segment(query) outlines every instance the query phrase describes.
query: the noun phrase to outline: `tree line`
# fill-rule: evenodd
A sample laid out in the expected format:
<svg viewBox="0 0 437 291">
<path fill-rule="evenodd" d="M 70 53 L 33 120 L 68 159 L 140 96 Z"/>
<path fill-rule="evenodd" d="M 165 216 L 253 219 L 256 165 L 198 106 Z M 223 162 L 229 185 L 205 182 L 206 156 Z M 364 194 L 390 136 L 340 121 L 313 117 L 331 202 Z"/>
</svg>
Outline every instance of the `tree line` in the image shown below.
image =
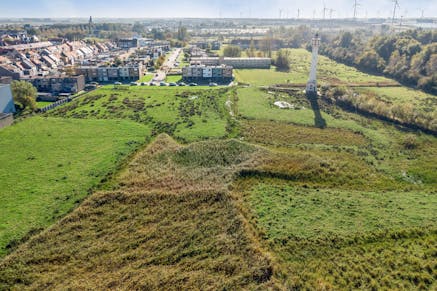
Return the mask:
<svg viewBox="0 0 437 291">
<path fill-rule="evenodd" d="M 358 69 L 372 73 L 383 74 L 392 78 L 406 85 L 415 87 L 437 95 L 437 32 L 428 30 L 417 29 L 395 34 L 380 35 L 374 36 L 369 39 L 361 32 L 352 33 L 350 32 L 343 32 L 329 42 L 322 42 L 320 53 L 345 64 L 357 67 Z"/>
<path fill-rule="evenodd" d="M 352 89 L 344 87 L 337 87 L 335 88 L 322 88 L 322 94 L 326 100 L 350 111 L 360 111 L 361 113 L 374 115 L 380 119 L 398 123 L 415 129 L 419 129 L 437 135 L 437 111 L 430 111 L 422 110 L 409 103 L 400 104 L 387 102 L 382 100 L 373 92 L 357 92 Z"/>
</svg>

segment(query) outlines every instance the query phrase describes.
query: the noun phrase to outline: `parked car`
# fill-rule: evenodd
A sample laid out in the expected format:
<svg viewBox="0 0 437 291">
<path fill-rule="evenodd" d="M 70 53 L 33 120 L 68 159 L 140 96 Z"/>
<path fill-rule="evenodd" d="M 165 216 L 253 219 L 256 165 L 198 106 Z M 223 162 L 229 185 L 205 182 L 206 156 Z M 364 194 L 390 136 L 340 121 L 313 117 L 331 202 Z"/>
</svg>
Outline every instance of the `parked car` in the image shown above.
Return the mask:
<svg viewBox="0 0 437 291">
<path fill-rule="evenodd" d="M 156 85 L 153 81 L 152 83 L 151 81 L 150 86 L 156 86 Z"/>
<path fill-rule="evenodd" d="M 214 82 L 208 84 L 210 85 L 208 86 L 212 87 L 216 87 L 219 85 L 216 83 L 212 83 Z"/>
<path fill-rule="evenodd" d="M 132 82 L 131 81 L 130 86 L 137 86 L 139 85 L 135 82 Z"/>
<path fill-rule="evenodd" d="M 178 84 L 173 82 L 169 83 L 169 86 L 174 87 L 174 86 L 178 86 Z"/>
<path fill-rule="evenodd" d="M 196 83 L 190 83 L 189 86 L 198 86 L 198 84 Z"/>
<path fill-rule="evenodd" d="M 167 86 L 167 83 L 163 82 L 159 82 L 161 83 L 158 85 L 163 86 Z"/>
<path fill-rule="evenodd" d="M 179 86 L 187 86 L 187 84 L 183 82 L 181 82 L 180 81 Z"/>
<path fill-rule="evenodd" d="M 122 85 L 122 83 L 120 82 L 115 82 L 114 85 Z"/>
</svg>

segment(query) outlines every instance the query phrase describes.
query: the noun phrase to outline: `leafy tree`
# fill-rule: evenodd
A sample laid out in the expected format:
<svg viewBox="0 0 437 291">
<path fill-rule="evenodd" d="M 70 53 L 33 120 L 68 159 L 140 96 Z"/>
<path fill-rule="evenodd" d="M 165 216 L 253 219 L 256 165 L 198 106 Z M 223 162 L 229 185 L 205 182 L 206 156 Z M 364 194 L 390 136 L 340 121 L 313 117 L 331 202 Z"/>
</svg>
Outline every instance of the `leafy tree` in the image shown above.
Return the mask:
<svg viewBox="0 0 437 291">
<path fill-rule="evenodd" d="M 353 38 L 353 36 L 351 32 L 346 32 L 344 33 L 343 33 L 340 39 L 340 41 L 339 45 L 344 48 L 349 48 L 351 45 Z"/>
<path fill-rule="evenodd" d="M 255 40 L 251 39 L 250 46 L 247 52 L 248 56 L 251 57 L 255 57 L 256 51 L 254 43 L 254 41 Z"/>
<path fill-rule="evenodd" d="M 114 66 L 119 66 L 123 65 L 123 61 L 118 57 L 117 56 L 114 60 Z"/>
<path fill-rule="evenodd" d="M 24 110 L 29 109 L 27 110 L 33 111 L 37 108 L 36 103 L 37 91 L 35 87 L 30 83 L 25 81 L 14 81 L 11 83 L 11 87 L 13 96 L 15 102 L 21 106 L 22 110 Z"/>
<path fill-rule="evenodd" d="M 188 39 L 188 31 L 186 27 L 182 26 L 181 25 L 178 29 L 177 35 L 177 39 L 180 41 L 184 41 Z"/>
<path fill-rule="evenodd" d="M 282 49 L 278 51 L 275 61 L 275 64 L 278 70 L 285 71 L 289 71 L 290 69 L 290 51 L 285 49 Z"/>
<path fill-rule="evenodd" d="M 242 54 L 241 48 L 237 46 L 228 46 L 224 48 L 224 52 L 223 53 L 225 57 L 241 57 L 241 52 Z"/>
<path fill-rule="evenodd" d="M 384 68 L 385 64 L 384 59 L 382 59 L 374 50 L 370 50 L 365 52 L 364 53 L 364 54 L 359 56 L 357 60 L 358 65 L 362 67 L 367 68 L 371 70 L 376 72 Z"/>
<path fill-rule="evenodd" d="M 343 33 L 329 41 L 324 41 L 320 49 L 321 53 L 330 57 L 337 61 L 358 67 L 359 69 L 382 73 L 394 78 L 403 83 L 414 86 L 431 93 L 437 93 L 437 79 L 433 76 L 437 70 L 437 34 L 434 32 L 424 31 L 420 29 L 415 29 L 397 34 L 381 35 L 373 37 L 364 31 L 358 31 L 353 34 L 347 33 Z"/>
</svg>

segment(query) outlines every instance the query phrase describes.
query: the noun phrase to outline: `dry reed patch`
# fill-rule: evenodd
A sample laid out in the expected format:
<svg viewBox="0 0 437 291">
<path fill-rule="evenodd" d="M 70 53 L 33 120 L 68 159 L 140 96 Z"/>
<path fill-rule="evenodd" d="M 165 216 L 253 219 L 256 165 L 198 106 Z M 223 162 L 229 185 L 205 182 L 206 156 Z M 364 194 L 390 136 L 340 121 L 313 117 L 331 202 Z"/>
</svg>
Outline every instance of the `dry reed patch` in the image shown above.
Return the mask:
<svg viewBox="0 0 437 291">
<path fill-rule="evenodd" d="M 6 258 L 0 265 L 0 289 L 102 289 L 159 289 L 164 290 L 197 289 L 214 290 L 222 288 L 231 289 L 251 289 L 262 286 L 267 287 L 272 273 L 272 267 L 268 259 L 251 242 L 245 233 L 242 220 L 226 194 L 217 192 L 202 192 L 186 194 L 163 194 L 146 192 L 132 194 L 125 191 L 98 193 L 88 200 L 78 209 L 49 230 L 33 238 L 12 255 Z"/>
</svg>

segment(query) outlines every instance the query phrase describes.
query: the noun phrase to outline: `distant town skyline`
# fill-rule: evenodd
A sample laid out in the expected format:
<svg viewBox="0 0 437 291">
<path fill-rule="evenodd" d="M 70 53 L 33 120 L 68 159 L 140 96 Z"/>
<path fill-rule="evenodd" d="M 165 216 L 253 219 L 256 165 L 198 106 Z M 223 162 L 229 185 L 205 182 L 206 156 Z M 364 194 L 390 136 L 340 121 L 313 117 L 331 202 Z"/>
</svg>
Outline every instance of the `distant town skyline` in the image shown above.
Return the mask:
<svg viewBox="0 0 437 291">
<path fill-rule="evenodd" d="M 194 0 L 189 1 L 173 0 L 161 1 L 127 0 L 122 1 L 110 0 L 22 0 L 8 1 L 2 0 L 0 14 L 0 18 L 46 18 L 87 17 L 91 15 L 96 18 L 180 18 L 184 17 L 195 18 L 295 18 L 324 18 L 349 18 L 353 17 L 354 0 L 317 0 L 312 2 L 305 0 L 242 0 L 238 1 L 224 0 L 212 0 L 208 1 Z M 413 1 L 399 0 L 400 6 L 397 10 L 397 17 L 413 18 L 422 17 L 437 17 L 437 5 L 435 0 L 417 0 Z M 373 17 L 390 18 L 393 13 L 393 0 L 359 0 L 360 5 L 357 11 L 357 18 Z"/>
</svg>

